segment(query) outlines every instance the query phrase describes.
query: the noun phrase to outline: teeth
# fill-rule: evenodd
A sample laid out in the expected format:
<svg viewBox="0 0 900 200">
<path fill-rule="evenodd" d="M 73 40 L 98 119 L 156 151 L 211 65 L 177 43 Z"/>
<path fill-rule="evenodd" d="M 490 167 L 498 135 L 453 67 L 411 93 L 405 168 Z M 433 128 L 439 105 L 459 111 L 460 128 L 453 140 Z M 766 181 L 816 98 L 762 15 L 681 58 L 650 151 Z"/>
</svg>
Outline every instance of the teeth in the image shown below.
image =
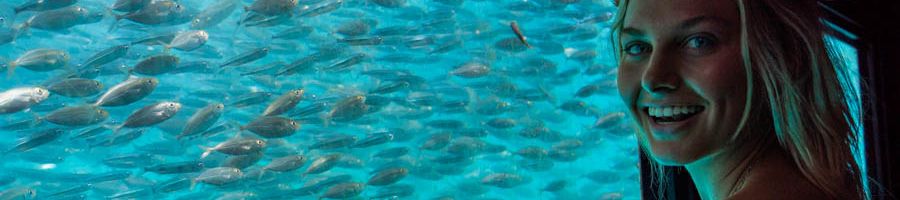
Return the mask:
<svg viewBox="0 0 900 200">
<path fill-rule="evenodd" d="M 648 115 L 655 117 L 671 117 L 677 115 L 692 114 L 702 109 L 702 107 L 698 106 L 669 106 L 665 107 L 648 107 Z"/>
</svg>

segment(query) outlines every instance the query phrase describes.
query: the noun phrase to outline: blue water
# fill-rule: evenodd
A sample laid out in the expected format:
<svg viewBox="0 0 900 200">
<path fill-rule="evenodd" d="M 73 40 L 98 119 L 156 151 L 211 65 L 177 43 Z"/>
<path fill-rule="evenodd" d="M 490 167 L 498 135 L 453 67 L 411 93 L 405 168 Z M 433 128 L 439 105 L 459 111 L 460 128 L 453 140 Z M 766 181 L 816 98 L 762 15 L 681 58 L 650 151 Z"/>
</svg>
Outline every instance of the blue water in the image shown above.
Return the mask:
<svg viewBox="0 0 900 200">
<path fill-rule="evenodd" d="M 638 150 L 615 87 L 615 61 L 610 57 L 608 17 L 616 10 L 605 0 L 588 1 L 536 0 L 529 1 L 427 0 L 391 1 L 344 0 L 337 9 L 314 16 L 308 13 L 323 5 L 335 5 L 335 0 L 301 0 L 292 10 L 265 19 L 280 19 L 266 25 L 236 25 L 253 1 L 242 0 L 223 22 L 204 29 L 209 35 L 208 41 L 192 52 L 166 48 L 159 44 L 134 44 L 122 57 L 102 66 L 98 76 L 92 78 L 105 86 L 97 95 L 75 98 L 55 94 L 22 112 L 1 115 L 0 150 L 13 149 L 20 139 L 50 128 L 61 128 L 67 132 L 52 141 L 21 152 L 11 151 L 3 156 L 0 172 L 0 199 L 11 197 L 46 199 L 101 199 L 114 197 L 144 199 L 318 199 L 339 183 L 367 183 L 376 171 L 386 166 L 406 168 L 410 173 L 388 186 L 367 185 L 354 199 L 639 199 Z M 187 14 L 164 24 L 145 25 L 124 19 L 115 24 L 113 16 L 127 13 L 109 10 L 114 0 L 79 0 L 75 5 L 105 16 L 101 21 L 77 25 L 61 30 L 17 29 L 39 11 L 12 12 L 23 0 L 0 2 L 4 31 L 21 30 L 12 42 L 0 44 L 0 58 L 7 64 L 30 50 L 45 48 L 61 50 L 70 55 L 66 66 L 45 73 L 18 67 L 11 76 L 0 79 L 0 92 L 19 87 L 46 86 L 61 79 L 62 75 L 78 71 L 86 59 L 105 49 L 150 36 L 189 30 L 191 18 L 217 0 L 180 0 L 176 2 Z M 145 58 L 166 53 L 176 56 L 179 64 L 206 61 L 209 67 L 192 72 L 151 75 L 131 73 L 135 77 L 156 77 L 160 83 L 150 95 L 125 106 L 101 107 L 111 114 L 103 122 L 82 126 L 61 126 L 40 119 L 56 109 L 93 103 L 100 95 L 129 77 L 128 71 Z M 242 178 L 220 187 L 196 179 L 203 171 L 228 164 L 226 160 L 239 156 L 215 152 L 201 159 L 202 149 L 237 137 L 265 139 L 267 145 L 256 160 L 240 167 Z M 303 124 L 292 135 L 282 138 L 264 138 L 241 128 L 257 118 L 278 97 L 292 89 L 304 89 L 302 101 L 282 116 Z M 163 101 L 174 101 L 183 105 L 175 116 L 151 126 L 103 132 L 83 139 L 76 135 L 99 127 L 117 127 L 139 108 Z M 188 119 L 201 108 L 215 102 L 225 103 L 224 114 L 214 124 L 225 130 L 196 138 L 176 139 Z M 389 131 L 395 137 L 386 143 L 360 148 L 309 149 L 312 144 L 338 136 L 354 136 L 358 142 L 375 133 Z M 360 118 L 347 121 L 328 120 L 338 101 L 356 95 L 366 95 L 367 112 Z M 274 159 L 291 154 L 300 154 L 308 158 L 301 168 L 285 172 L 267 172 L 258 177 L 259 171 Z M 188 173 L 162 174 L 147 171 L 143 167 L 185 161 L 202 161 L 204 169 Z M 303 174 L 315 159 L 333 153 L 343 155 L 337 166 L 320 174 Z M 276 75 L 279 68 L 319 52 L 323 52 L 311 69 L 288 75 Z M 238 66 L 218 67 L 222 63 L 252 49 L 265 47 L 271 49 L 263 58 Z M 148 156 L 148 162 L 126 167 L 105 165 L 104 159 L 123 155 Z M 145 132 L 138 139 L 109 147 L 89 145 L 118 135 L 141 130 Z M 231 103 L 251 92 L 271 92 L 269 99 L 241 108 Z M 486 65 L 490 72 L 467 75 L 453 72 L 457 67 L 474 62 Z M 393 147 L 407 147 L 408 154 L 392 158 L 375 158 L 374 153 Z M 362 61 L 339 71 L 327 68 L 357 55 L 364 55 Z M 311 32 L 289 39 L 271 38 L 282 31 L 307 28 Z M 168 181 L 181 179 L 196 183 L 166 191 L 158 189 Z M 351 45 L 342 39 L 381 37 L 375 45 Z M 420 148 L 440 135 L 451 135 L 439 148 Z M 403 87 L 378 94 L 371 92 L 377 87 L 404 82 Z M 525 148 L 536 149 L 546 154 L 528 157 L 516 153 Z M 509 25 L 514 20 L 530 47 L 526 47 Z M 321 110 L 300 114 L 300 109 L 319 104 L 327 106 Z M 543 191 L 553 181 L 566 183 L 552 191 Z M 437 163 L 438 158 L 459 158 L 456 162 Z M 384 194 L 388 189 L 409 189 L 392 195 Z M 393 2 L 401 2 L 398 7 L 384 6 Z M 514 177 L 506 180 L 492 179 L 499 176 Z M 337 181 L 327 184 L 320 181 L 329 178 Z M 312 185 L 319 190 L 305 193 Z M 268 66 L 271 70 L 250 72 Z"/>
</svg>

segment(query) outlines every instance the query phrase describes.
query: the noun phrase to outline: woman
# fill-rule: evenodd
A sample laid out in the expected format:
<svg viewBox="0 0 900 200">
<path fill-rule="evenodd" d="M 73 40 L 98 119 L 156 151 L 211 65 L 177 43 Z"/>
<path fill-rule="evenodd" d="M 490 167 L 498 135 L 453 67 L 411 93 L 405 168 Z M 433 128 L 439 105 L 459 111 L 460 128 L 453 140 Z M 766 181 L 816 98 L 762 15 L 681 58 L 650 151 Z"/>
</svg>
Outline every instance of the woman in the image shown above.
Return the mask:
<svg viewBox="0 0 900 200">
<path fill-rule="evenodd" d="M 619 0 L 619 14 L 613 28 L 619 60 L 618 84 L 620 93 L 639 129 L 638 137 L 656 165 L 685 166 L 703 199 L 864 199 L 860 171 L 851 152 L 856 143 L 854 135 L 857 129 L 849 111 L 851 106 L 845 91 L 853 89 L 837 80 L 846 76 L 834 67 L 842 62 L 833 62 L 823 39 L 824 34 L 815 0 Z"/>
</svg>

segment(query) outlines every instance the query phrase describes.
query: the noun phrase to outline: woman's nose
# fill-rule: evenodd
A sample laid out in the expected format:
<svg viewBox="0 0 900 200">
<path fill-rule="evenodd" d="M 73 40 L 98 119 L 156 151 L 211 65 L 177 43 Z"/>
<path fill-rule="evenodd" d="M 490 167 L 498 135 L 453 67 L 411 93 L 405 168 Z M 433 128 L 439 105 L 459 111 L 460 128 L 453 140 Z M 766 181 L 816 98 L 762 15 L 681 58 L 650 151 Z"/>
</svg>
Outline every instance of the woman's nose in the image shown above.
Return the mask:
<svg viewBox="0 0 900 200">
<path fill-rule="evenodd" d="M 652 95 L 658 95 L 673 92 L 679 87 L 679 78 L 677 72 L 679 64 L 667 58 L 668 56 L 661 54 L 654 54 L 643 72 L 641 83 L 643 89 Z"/>
</svg>

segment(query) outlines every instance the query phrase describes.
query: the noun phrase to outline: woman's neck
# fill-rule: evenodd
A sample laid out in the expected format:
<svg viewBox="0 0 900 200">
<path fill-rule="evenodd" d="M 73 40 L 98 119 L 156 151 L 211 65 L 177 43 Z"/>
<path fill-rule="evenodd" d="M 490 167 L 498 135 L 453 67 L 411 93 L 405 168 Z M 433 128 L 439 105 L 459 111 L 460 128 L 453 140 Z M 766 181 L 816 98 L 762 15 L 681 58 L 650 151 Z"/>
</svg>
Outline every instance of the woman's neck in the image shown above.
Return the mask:
<svg viewBox="0 0 900 200">
<path fill-rule="evenodd" d="M 752 179 L 769 179 L 762 173 L 757 172 L 766 171 L 770 168 L 793 168 L 785 152 L 776 149 L 768 148 L 734 148 L 715 153 L 685 166 L 691 176 L 700 195 L 703 200 L 711 200 L 726 199 L 741 188 L 746 181 Z"/>
</svg>

